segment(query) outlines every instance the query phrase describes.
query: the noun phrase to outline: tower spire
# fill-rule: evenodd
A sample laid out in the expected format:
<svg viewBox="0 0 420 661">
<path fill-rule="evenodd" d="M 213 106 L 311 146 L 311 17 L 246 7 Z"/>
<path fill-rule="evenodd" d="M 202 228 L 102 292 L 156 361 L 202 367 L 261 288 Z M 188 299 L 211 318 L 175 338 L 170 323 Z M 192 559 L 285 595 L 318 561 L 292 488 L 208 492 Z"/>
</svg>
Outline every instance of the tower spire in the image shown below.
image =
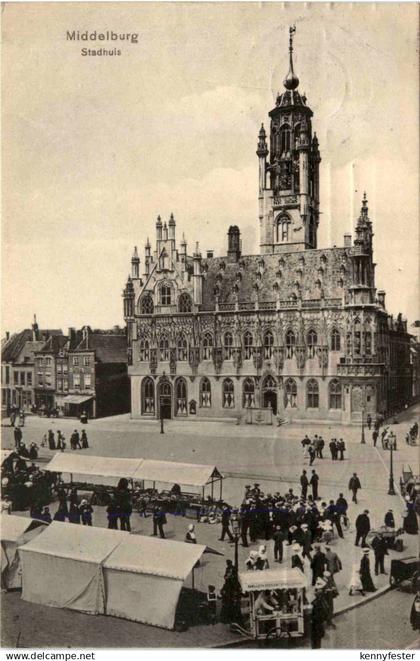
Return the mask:
<svg viewBox="0 0 420 661">
<path fill-rule="evenodd" d="M 289 71 L 286 77 L 283 82 L 284 86 L 287 90 L 293 90 L 297 88 L 299 84 L 299 79 L 294 72 L 293 65 L 293 36 L 296 31 L 295 25 L 289 27 Z"/>
</svg>

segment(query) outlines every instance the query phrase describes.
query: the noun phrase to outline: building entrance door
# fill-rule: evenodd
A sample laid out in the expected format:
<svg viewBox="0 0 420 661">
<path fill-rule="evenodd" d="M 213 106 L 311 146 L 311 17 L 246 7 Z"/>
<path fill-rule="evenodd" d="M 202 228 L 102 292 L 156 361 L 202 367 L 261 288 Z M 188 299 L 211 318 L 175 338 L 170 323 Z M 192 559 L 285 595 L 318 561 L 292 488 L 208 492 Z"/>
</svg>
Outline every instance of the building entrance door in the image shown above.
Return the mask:
<svg viewBox="0 0 420 661">
<path fill-rule="evenodd" d="M 264 392 L 263 397 L 263 402 L 264 408 L 269 408 L 271 407 L 273 414 L 276 415 L 277 413 L 277 396 L 276 392 L 269 390 L 268 390 Z"/>
<path fill-rule="evenodd" d="M 160 385 L 160 395 L 159 399 L 160 411 L 160 418 L 167 419 L 171 419 L 172 415 L 172 389 L 170 383 L 165 382 Z"/>
</svg>

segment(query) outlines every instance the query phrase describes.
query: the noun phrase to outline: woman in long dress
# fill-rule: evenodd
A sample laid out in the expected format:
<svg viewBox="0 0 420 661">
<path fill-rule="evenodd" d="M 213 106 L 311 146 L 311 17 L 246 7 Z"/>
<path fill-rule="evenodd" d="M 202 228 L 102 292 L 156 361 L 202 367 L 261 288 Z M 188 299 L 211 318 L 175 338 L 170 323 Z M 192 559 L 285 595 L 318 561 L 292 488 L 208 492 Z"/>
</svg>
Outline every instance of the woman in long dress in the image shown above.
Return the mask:
<svg viewBox="0 0 420 661">
<path fill-rule="evenodd" d="M 405 532 L 409 534 L 417 535 L 419 530 L 418 523 L 417 515 L 415 510 L 415 506 L 408 496 L 406 498 L 406 510 L 403 515 L 403 527 Z"/>
<path fill-rule="evenodd" d="M 363 551 L 363 555 L 361 559 L 360 568 L 360 576 L 363 589 L 366 592 L 375 592 L 376 589 L 373 583 L 370 571 L 369 549 L 365 548 Z"/>
<path fill-rule="evenodd" d="M 355 592 L 359 592 L 363 597 L 365 594 L 362 584 L 360 574 L 360 568 L 357 564 L 353 564 L 352 568 L 352 572 L 349 585 L 349 595 L 352 596 Z"/>
</svg>

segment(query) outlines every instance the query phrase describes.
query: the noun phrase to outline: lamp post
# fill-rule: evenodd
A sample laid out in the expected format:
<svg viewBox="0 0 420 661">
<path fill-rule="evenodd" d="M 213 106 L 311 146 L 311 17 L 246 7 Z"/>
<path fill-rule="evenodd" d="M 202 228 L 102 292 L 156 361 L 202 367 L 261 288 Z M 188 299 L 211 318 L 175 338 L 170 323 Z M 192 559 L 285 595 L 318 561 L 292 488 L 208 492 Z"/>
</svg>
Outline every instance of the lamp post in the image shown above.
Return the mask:
<svg viewBox="0 0 420 661">
<path fill-rule="evenodd" d="M 389 439 L 388 444 L 390 451 L 390 467 L 389 484 L 388 495 L 396 495 L 394 486 L 393 465 L 393 459 L 394 443 L 396 447 L 396 439 L 395 435 L 392 431 L 389 435 Z"/>
<path fill-rule="evenodd" d="M 164 424 L 163 411 L 162 400 L 162 396 L 160 399 L 160 426 L 161 424 L 160 433 L 163 434 L 164 434 Z"/>
<path fill-rule="evenodd" d="M 238 572 L 238 546 L 240 534 L 240 522 L 238 514 L 235 510 L 231 517 L 231 522 L 230 520 L 231 525 L 232 533 L 234 537 L 234 548 L 235 550 L 234 561 L 235 568 Z"/>
<path fill-rule="evenodd" d="M 365 435 L 365 418 L 364 420 L 365 412 L 365 386 L 363 386 L 363 391 L 362 389 L 363 394 L 362 401 L 362 410 L 361 431 L 361 444 L 366 444 Z"/>
</svg>

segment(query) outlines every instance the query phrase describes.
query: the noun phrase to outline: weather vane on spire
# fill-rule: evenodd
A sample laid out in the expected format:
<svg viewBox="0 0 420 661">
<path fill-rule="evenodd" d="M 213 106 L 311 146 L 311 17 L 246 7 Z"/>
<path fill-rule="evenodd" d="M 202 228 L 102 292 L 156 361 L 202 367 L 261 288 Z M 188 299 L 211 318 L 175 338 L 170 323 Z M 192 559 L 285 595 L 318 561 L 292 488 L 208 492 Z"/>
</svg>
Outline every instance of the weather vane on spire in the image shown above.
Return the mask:
<svg viewBox="0 0 420 661">
<path fill-rule="evenodd" d="M 296 31 L 296 26 L 294 25 L 289 27 L 289 49 L 291 53 L 293 50 L 293 36 Z"/>
<path fill-rule="evenodd" d="M 293 67 L 293 56 L 292 58 L 293 50 L 293 36 L 296 31 L 295 25 L 289 27 L 289 72 L 286 77 L 283 84 L 287 90 L 293 90 L 297 88 L 299 84 L 299 78 L 295 75 Z"/>
</svg>

